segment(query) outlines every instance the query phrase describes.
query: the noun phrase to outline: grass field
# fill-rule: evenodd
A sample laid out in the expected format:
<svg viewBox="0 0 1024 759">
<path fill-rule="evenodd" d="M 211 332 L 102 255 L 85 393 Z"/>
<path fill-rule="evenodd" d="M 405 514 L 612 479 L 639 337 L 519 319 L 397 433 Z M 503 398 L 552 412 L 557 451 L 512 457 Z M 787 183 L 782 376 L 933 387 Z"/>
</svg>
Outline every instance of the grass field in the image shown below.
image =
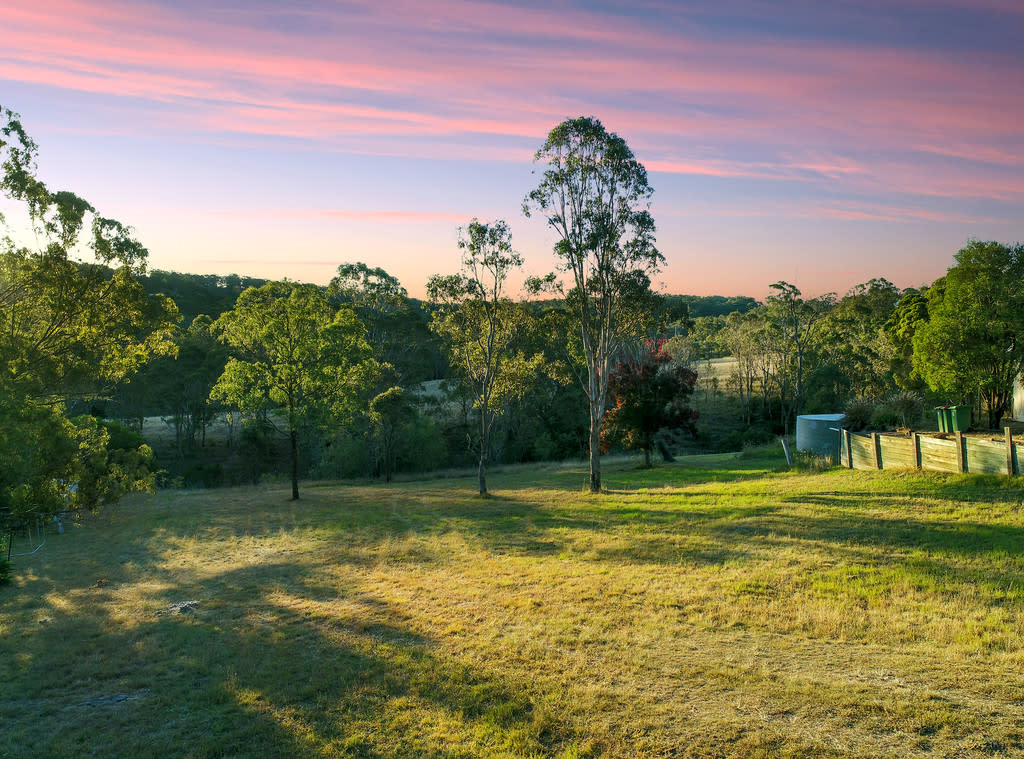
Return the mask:
<svg viewBox="0 0 1024 759">
<path fill-rule="evenodd" d="M 479 499 L 473 478 L 402 482 L 391 486 L 310 485 L 293 504 L 285 487 L 162 493 L 134 498 L 51 537 L 40 553 L 16 560 L 13 583 L 0 591 L 0 756 L 617 757 L 1010 757 L 1024 754 L 1024 491 L 1021 479 L 889 472 L 782 472 L 775 452 L 689 459 L 644 472 L 622 462 L 610 467 L 603 496 L 585 494 L 583 465 L 513 468 L 492 475 L 493 498 Z"/>
</svg>

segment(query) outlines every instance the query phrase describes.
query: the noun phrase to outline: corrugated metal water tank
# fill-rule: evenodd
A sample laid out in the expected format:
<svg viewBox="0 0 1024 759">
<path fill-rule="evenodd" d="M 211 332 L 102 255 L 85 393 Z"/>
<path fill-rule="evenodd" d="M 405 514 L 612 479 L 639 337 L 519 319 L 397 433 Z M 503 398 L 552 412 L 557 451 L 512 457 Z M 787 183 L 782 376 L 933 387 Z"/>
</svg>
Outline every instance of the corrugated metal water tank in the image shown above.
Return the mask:
<svg viewBox="0 0 1024 759">
<path fill-rule="evenodd" d="M 844 414 L 818 414 L 814 415 L 801 415 L 796 418 L 796 447 L 798 451 L 804 451 L 836 460 L 839 452 L 839 429 L 844 418 Z"/>
</svg>

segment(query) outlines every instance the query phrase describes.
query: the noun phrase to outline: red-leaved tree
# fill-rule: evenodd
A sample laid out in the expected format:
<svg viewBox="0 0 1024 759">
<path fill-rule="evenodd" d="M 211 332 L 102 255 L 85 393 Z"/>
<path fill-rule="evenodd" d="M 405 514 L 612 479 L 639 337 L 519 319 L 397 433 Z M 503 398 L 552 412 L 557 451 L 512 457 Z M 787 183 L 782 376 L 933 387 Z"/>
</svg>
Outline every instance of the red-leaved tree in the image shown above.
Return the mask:
<svg viewBox="0 0 1024 759">
<path fill-rule="evenodd" d="M 649 467 L 657 433 L 664 428 L 681 428 L 693 433 L 698 413 L 687 406 L 697 379 L 697 373 L 689 368 L 672 364 L 670 355 L 662 350 L 661 342 L 648 341 L 640 355 L 626 358 L 617 363 L 609 377 L 609 393 L 610 407 L 605 411 L 602 438 L 606 447 L 612 443 L 621 442 L 629 449 L 644 450 L 645 466 Z"/>
</svg>

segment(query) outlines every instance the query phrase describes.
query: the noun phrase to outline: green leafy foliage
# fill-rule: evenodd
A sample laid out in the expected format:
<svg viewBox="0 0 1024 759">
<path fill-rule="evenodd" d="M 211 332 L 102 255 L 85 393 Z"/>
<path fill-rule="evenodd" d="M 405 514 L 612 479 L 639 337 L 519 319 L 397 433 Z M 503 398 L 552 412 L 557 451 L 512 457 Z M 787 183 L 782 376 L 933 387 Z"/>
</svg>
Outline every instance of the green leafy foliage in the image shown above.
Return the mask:
<svg viewBox="0 0 1024 759">
<path fill-rule="evenodd" d="M 649 209 L 652 192 L 645 169 L 620 136 L 610 132 L 594 117 L 581 117 L 564 121 L 553 129 L 534 159 L 547 165 L 539 184 L 524 200 L 523 211 L 528 216 L 535 211 L 542 213 L 559 238 L 554 247 L 563 271 L 570 275 L 570 287 L 565 298 L 578 321 L 587 371 L 584 387 L 589 405 L 590 429 L 590 491 L 600 492 L 600 430 L 605 407 L 611 363 L 623 336 L 637 337 L 638 322 L 628 317 L 644 309 L 630 309 L 630 303 L 645 299 L 650 291 L 650 276 L 664 260 L 655 246 L 655 225 Z"/>
<path fill-rule="evenodd" d="M 398 439 L 414 412 L 414 407 L 405 390 L 398 386 L 393 386 L 371 399 L 369 406 L 369 416 L 379 447 L 379 459 L 381 472 L 386 482 L 390 482 L 395 468 L 397 454 L 396 445 Z"/>
<path fill-rule="evenodd" d="M 67 418 L 60 406 L 49 406 L 14 392 L 8 386 L 0 394 L 0 422 L 5 432 L 0 438 L 0 530 L 30 523 L 34 520 L 45 520 L 59 512 L 88 508 L 115 501 L 128 492 L 150 489 L 154 486 L 152 451 L 136 437 L 127 436 L 113 427 L 117 439 L 111 442 L 111 428 L 88 416 Z"/>
<path fill-rule="evenodd" d="M 283 281 L 243 291 L 233 309 L 221 315 L 213 327 L 219 337 L 233 351 L 210 396 L 250 415 L 267 419 L 272 410 L 280 409 L 291 448 L 292 498 L 298 499 L 298 437 L 308 425 L 345 424 L 364 405 L 365 395 L 376 372 L 364 328 L 350 308 L 335 309 L 320 288 Z"/>
<path fill-rule="evenodd" d="M 529 327 L 529 311 L 505 297 L 504 288 L 509 273 L 522 266 L 522 258 L 512 247 L 510 230 L 504 220 L 485 225 L 474 218 L 467 227 L 459 230 L 459 247 L 462 251 L 462 268 L 457 274 L 432 276 L 427 284 L 428 296 L 437 309 L 432 313 L 431 329 L 443 337 L 450 349 L 451 362 L 458 367 L 473 392 L 473 405 L 478 414 L 476 442 L 478 454 L 478 486 L 481 495 L 487 494 L 486 467 L 494 423 L 504 404 L 523 395 L 544 362 L 541 353 L 528 358 L 515 344 Z"/>
<path fill-rule="evenodd" d="M 919 390 L 927 385 L 913 364 L 913 338 L 919 326 L 928 321 L 927 288 L 919 289 L 910 288 L 904 291 L 884 326 L 885 331 L 893 348 L 893 358 L 891 364 L 893 379 L 897 386 L 909 390 Z"/>
<path fill-rule="evenodd" d="M 228 356 L 228 349 L 213 333 L 211 317 L 199 314 L 185 330 L 175 330 L 174 339 L 177 350 L 175 355 L 158 357 L 137 374 L 121 384 L 117 389 L 114 408 L 118 417 L 132 422 L 141 429 L 142 417 L 158 415 L 173 423 L 175 435 L 175 451 L 179 458 L 204 440 L 207 427 L 213 420 L 217 406 L 208 399 L 212 389 L 224 369 Z"/>
<path fill-rule="evenodd" d="M 448 369 L 440 339 L 429 327 L 429 315 L 418 302 L 408 297 L 406 290 L 395 277 L 379 267 L 371 267 L 361 262 L 341 264 L 328 287 L 328 295 L 334 303 L 352 308 L 367 329 L 367 340 L 378 360 L 391 366 L 399 382 L 405 386 L 422 381 L 444 378 Z"/>
<path fill-rule="evenodd" d="M 972 240 L 955 255 L 956 264 L 927 291 L 927 321 L 918 322 L 913 337 L 913 365 L 932 389 L 958 400 L 966 400 L 977 389 L 987 408 L 989 428 L 997 426 L 1012 402 L 1013 382 L 1024 366 L 1024 246 Z"/>
<path fill-rule="evenodd" d="M 223 312 L 231 309 L 238 296 L 246 289 L 265 285 L 268 280 L 233 274 L 223 275 L 186 273 L 160 270 L 148 270 L 138 278 L 148 294 L 164 294 L 173 300 L 181 314 L 182 324 L 189 325 L 198 315 L 205 314 L 215 319 Z"/>
<path fill-rule="evenodd" d="M 837 384 L 841 383 L 843 393 L 861 396 L 867 395 L 881 397 L 896 390 L 890 369 L 895 356 L 895 349 L 886 331 L 885 327 L 901 297 L 901 290 L 886 279 L 876 278 L 866 283 L 855 286 L 828 312 L 816 336 L 817 354 L 815 358 L 817 365 L 828 365 Z"/>
<path fill-rule="evenodd" d="M 918 425 L 924 413 L 924 401 L 919 393 L 904 390 L 893 393 L 886 398 L 883 405 L 884 411 L 893 423 L 885 426 L 893 426 L 898 425 L 908 428 L 912 428 Z"/>
<path fill-rule="evenodd" d="M 846 429 L 853 431 L 860 431 L 868 428 L 874 419 L 877 409 L 877 403 L 872 400 L 864 398 L 856 398 L 849 401 L 844 408 L 844 418 L 843 423 Z"/>
<path fill-rule="evenodd" d="M 174 352 L 171 332 L 178 312 L 170 299 L 148 294 L 139 282 L 148 254 L 129 226 L 99 215 L 89 202 L 66 190 L 53 191 L 36 176 L 37 147 L 13 112 L 0 107 L 0 193 L 20 206 L 41 247 L 35 250 L 19 244 L 9 234 L 0 244 L 0 436 L 0 520 L 14 525 L 32 519 L 44 519 L 58 511 L 96 507 L 134 489 L 153 487 L 152 455 L 147 446 L 136 444 L 123 448 L 111 447 L 108 429 L 91 417 L 68 418 L 63 409 L 67 398 L 100 396 L 144 366 L 152 357 Z M 79 260 L 84 253 L 92 256 L 92 263 Z"/>
<path fill-rule="evenodd" d="M 806 361 L 813 344 L 814 337 L 824 318 L 834 304 L 835 296 L 831 293 L 809 299 L 803 298 L 800 290 L 788 282 L 780 281 L 770 286 L 775 292 L 766 299 L 764 310 L 768 329 L 765 334 L 775 354 L 775 380 L 780 392 L 783 422 L 787 430 L 792 416 L 802 413 L 806 393 L 805 380 Z"/>
</svg>

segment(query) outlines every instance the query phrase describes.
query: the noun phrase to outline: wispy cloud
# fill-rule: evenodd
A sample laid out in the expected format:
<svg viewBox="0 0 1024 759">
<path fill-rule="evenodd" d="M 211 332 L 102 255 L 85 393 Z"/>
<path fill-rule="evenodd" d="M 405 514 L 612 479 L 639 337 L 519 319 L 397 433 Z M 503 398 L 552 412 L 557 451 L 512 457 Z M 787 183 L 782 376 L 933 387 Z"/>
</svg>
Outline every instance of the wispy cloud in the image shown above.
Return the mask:
<svg viewBox="0 0 1024 759">
<path fill-rule="evenodd" d="M 527 164 L 549 129 L 567 116 L 595 115 L 627 141 L 654 176 L 659 214 L 694 216 L 679 198 L 709 193 L 699 212 L 711 218 L 807 220 L 907 226 L 916 235 L 920 224 L 1003 225 L 1024 200 L 1024 54 L 1012 46 L 988 45 L 977 35 L 961 46 L 952 27 L 941 40 L 898 34 L 917 19 L 941 26 L 943 14 L 973 14 L 990 25 L 1011 25 L 1024 11 L 1019 0 L 876 0 L 832 4 L 790 0 L 710 0 L 591 4 L 575 0 L 555 4 L 462 0 L 372 0 L 221 3 L 195 0 L 5 0 L 0 3 L 0 81 L 50 107 L 60 104 L 75 118 L 47 124 L 47 131 L 116 136 L 107 143 L 190 143 L 194 155 L 216 153 L 226 167 L 216 179 L 257 210 L 209 210 L 221 219 L 321 220 L 327 248 L 338 225 L 386 222 L 408 238 L 422 228 L 465 222 L 449 205 L 464 175 L 494 168 L 510 176 L 508 162 Z M 308 189 L 313 208 L 300 208 L 275 177 L 245 163 L 265 153 L 306 168 L 329 155 L 365 172 L 350 182 L 367 182 L 366 195 Z M 452 167 L 426 177 L 423 165 L 371 157 L 443 159 Z M 394 194 L 390 170 L 403 171 L 401 194 Z M 819 20 L 827 33 L 817 35 L 806 18 Z M 517 188 L 509 204 L 517 211 L 522 191 Z M 254 180 L 246 187 L 230 171 Z"/>
<path fill-rule="evenodd" d="M 384 221 L 394 223 L 458 222 L 468 222 L 466 215 L 444 212 L 431 212 L 396 210 L 375 210 L 324 208 L 319 209 L 271 208 L 257 209 L 215 209 L 202 211 L 205 214 L 223 217 L 250 218 L 313 219 L 326 219 L 353 222 L 374 223 Z"/>
<path fill-rule="evenodd" d="M 1024 117 L 1024 74 L 1017 59 L 955 57 L 946 50 L 907 50 L 844 42 L 712 39 L 685 23 L 683 32 L 662 30 L 654 19 L 575 10 L 531 9 L 465 0 L 445 0 L 429 5 L 405 2 L 355 4 L 316 11 L 306 34 L 241 24 L 229 13 L 207 19 L 149 4 L 92 3 L 57 0 L 45 7 L 19 0 L 0 6 L 0 24 L 11 30 L 0 63 L 0 77 L 10 80 L 176 105 L 166 123 L 199 131 L 282 136 L 360 149 L 360 139 L 387 135 L 399 138 L 461 135 L 535 139 L 565 116 L 594 111 L 641 148 L 667 141 L 713 140 L 757 145 L 771 160 L 797 146 L 842 144 L 852 150 L 896 149 L 955 141 L 965 158 L 1001 140 L 1020 147 L 1019 121 Z M 686 163 L 683 155 L 657 158 L 663 167 Z M 779 173 L 769 166 L 753 175 Z"/>
</svg>

